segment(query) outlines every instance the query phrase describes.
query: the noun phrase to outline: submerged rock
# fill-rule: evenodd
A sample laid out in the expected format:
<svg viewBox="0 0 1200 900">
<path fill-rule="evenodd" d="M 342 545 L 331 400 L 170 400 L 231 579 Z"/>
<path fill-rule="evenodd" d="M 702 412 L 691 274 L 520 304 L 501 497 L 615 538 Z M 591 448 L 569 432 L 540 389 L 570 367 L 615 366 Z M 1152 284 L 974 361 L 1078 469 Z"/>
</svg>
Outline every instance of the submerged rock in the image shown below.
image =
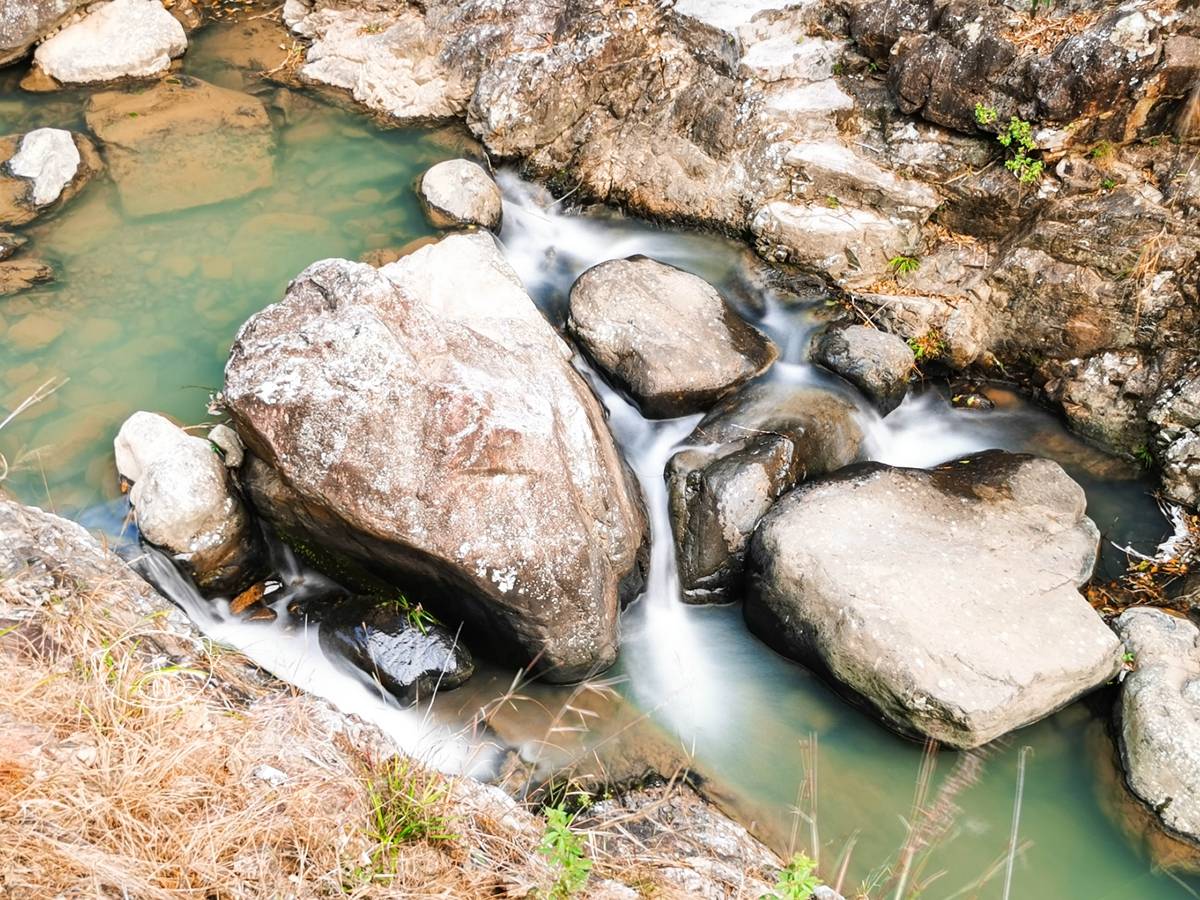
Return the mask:
<svg viewBox="0 0 1200 900">
<path fill-rule="evenodd" d="M 1120 642 L 1076 589 L 1092 575 L 1100 534 L 1085 514 L 1085 493 L 1055 462 L 991 450 L 926 471 L 866 463 L 826 480 L 803 485 L 778 502 L 760 523 L 751 545 L 753 575 L 744 613 L 751 628 L 767 643 L 824 671 L 876 707 L 897 728 L 962 748 L 974 747 L 1044 717 L 1113 677 L 1121 665 Z"/>
<path fill-rule="evenodd" d="M 854 325 L 848 327 L 828 330 L 817 339 L 813 351 L 813 360 L 841 375 L 862 390 L 873 402 L 884 416 L 900 405 L 907 392 L 908 380 L 915 366 L 914 353 L 904 340 L 886 332 L 864 326 Z"/>
<path fill-rule="evenodd" d="M 779 354 L 773 343 L 735 313 L 711 285 L 694 275 L 645 257 L 606 261 L 584 272 L 571 288 L 568 330 L 605 375 L 636 402 L 645 415 L 655 418 L 669 418 L 702 411 L 745 382 L 766 370 Z"/>
<path fill-rule="evenodd" d="M 156 0 L 111 0 L 92 9 L 83 19 L 68 26 L 41 44 L 34 54 L 35 64 L 43 73 L 64 84 L 104 82 L 128 77 L 137 78 L 151 77 L 169 69 L 172 59 L 181 55 L 187 50 L 187 39 L 182 25 Z"/>
<path fill-rule="evenodd" d="M 122 477 L 133 484 L 128 494 L 141 535 L 150 543 L 169 551 L 188 571 L 201 589 L 209 593 L 230 592 L 246 585 L 253 575 L 258 547 L 246 509 L 221 460 L 209 441 L 190 435 L 164 417 L 148 412 L 136 412 L 123 424 L 114 442 L 117 469 Z"/>
<path fill-rule="evenodd" d="M 273 183 L 274 132 L 263 102 L 252 96 L 212 85 L 190 77 L 182 76 L 137 93 L 107 92 L 94 95 L 87 105 L 86 124 L 104 144 L 110 168 L 126 213 L 137 217 L 192 208 L 246 195 Z"/>
<path fill-rule="evenodd" d="M 0 199 L 0 225 L 24 225 L 67 202 L 103 167 L 100 157 L 91 141 L 83 135 L 57 128 L 40 128 L 24 134 L 0 137 Z"/>
<path fill-rule="evenodd" d="M 418 193 L 431 224 L 438 228 L 448 228 L 473 225 L 495 231 L 499 230 L 502 218 L 502 196 L 498 186 L 481 166 L 464 158 L 438 163 L 424 173 L 418 186 Z"/>
<path fill-rule="evenodd" d="M 14 259 L 0 260 L 0 297 L 25 290 L 37 284 L 54 280 L 54 271 L 50 265 L 38 259 L 23 259 Z"/>
<path fill-rule="evenodd" d="M 829 391 L 774 383 L 752 385 L 722 403 L 700 421 L 688 441 L 696 447 L 677 452 L 667 466 L 670 517 L 684 598 L 694 603 L 727 600 L 740 585 L 746 548 L 754 528 L 775 500 L 802 480 L 834 471 L 858 459 L 863 438 L 853 404 Z"/>
<path fill-rule="evenodd" d="M 435 624 L 414 624 L 407 610 L 398 603 L 382 602 L 373 598 L 357 598 L 338 605 L 321 617 L 319 642 L 326 654 L 344 658 L 375 679 L 387 690 L 403 703 L 427 702 L 436 692 L 454 689 L 469 680 L 475 666 L 467 649 L 443 628 Z"/>
<path fill-rule="evenodd" d="M 1115 626 L 1132 658 L 1132 668 L 1122 683 L 1118 714 L 1121 758 L 1130 790 L 1157 815 L 1160 821 L 1170 831 L 1200 845 L 1200 630 L 1191 622 L 1152 608 L 1133 608 L 1120 615 Z"/>
<path fill-rule="evenodd" d="M 446 622 L 464 620 L 505 655 L 532 662 L 552 680 L 575 680 L 609 666 L 617 656 L 617 606 L 639 589 L 644 562 L 646 521 L 636 486 L 621 460 L 597 400 L 570 362 L 572 352 L 536 309 L 489 234 L 453 234 L 381 268 L 333 259 L 313 264 L 294 280 L 283 300 L 256 315 L 239 331 L 226 370 L 225 399 L 251 454 L 245 478 L 256 507 L 288 532 L 299 531 L 400 581 L 415 582 Z"/>
</svg>

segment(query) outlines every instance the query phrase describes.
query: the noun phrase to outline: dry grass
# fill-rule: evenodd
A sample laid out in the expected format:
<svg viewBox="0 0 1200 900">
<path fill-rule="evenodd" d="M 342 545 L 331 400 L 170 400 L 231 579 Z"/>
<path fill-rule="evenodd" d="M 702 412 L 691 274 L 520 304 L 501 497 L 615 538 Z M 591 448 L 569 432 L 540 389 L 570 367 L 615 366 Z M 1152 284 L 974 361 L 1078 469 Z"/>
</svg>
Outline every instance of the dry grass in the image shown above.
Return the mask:
<svg viewBox="0 0 1200 900">
<path fill-rule="evenodd" d="M 183 664 L 163 651 L 179 643 L 161 615 L 139 620 L 107 585 L 83 591 L 65 583 L 48 592 L 29 589 L 19 574 L 0 581 L 0 660 L 7 688 L 0 697 L 0 889 L 11 898 L 74 897 L 471 897 L 523 892 L 545 881 L 545 865 L 533 853 L 540 831 L 534 817 L 473 782 L 453 782 L 412 762 L 410 770 L 426 813 L 444 820 L 454 837 L 426 833 L 382 848 L 383 838 L 372 826 L 372 805 L 390 785 L 382 746 L 370 729 L 355 729 L 320 703 L 257 676 L 236 653 L 210 653 L 199 663 Z"/>
</svg>

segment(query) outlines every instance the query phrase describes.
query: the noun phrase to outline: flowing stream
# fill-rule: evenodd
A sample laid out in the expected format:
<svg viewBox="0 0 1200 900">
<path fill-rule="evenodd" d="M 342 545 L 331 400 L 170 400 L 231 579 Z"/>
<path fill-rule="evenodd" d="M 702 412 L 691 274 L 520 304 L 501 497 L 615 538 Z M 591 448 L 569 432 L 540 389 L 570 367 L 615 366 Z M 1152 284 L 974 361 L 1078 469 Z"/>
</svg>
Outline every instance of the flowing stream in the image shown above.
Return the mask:
<svg viewBox="0 0 1200 900">
<path fill-rule="evenodd" d="M 667 516 L 663 466 L 699 419 L 648 421 L 579 362 L 608 409 L 611 427 L 642 484 L 652 521 L 652 561 L 646 593 L 622 615 L 622 659 L 599 683 L 580 690 L 517 682 L 515 673 L 483 662 L 470 684 L 410 709 L 399 709 L 374 686 L 329 663 L 317 645 L 315 627 L 287 615 L 287 603 L 321 584 L 278 547 L 281 580 L 275 624 L 247 623 L 231 618 L 224 604 L 203 602 L 164 557 L 147 553 L 138 564 L 216 640 L 242 649 L 271 672 L 381 726 L 401 744 L 446 768 L 495 774 L 511 749 L 539 771 L 572 761 L 615 776 L 688 763 L 716 799 L 780 851 L 818 846 L 826 871 L 850 847 L 849 880 L 855 884 L 897 857 L 921 766 L 922 748 L 887 732 L 871 715 L 848 705 L 808 671 L 772 652 L 748 633 L 738 605 L 698 607 L 681 603 Z M 3 450 L 18 465 L 7 484 L 20 498 L 74 517 L 128 545 L 133 539 L 113 468 L 111 441 L 124 418 L 137 409 L 159 410 L 189 422 L 203 421 L 208 393 L 219 388 L 227 349 L 240 322 L 281 296 L 288 279 L 313 260 L 399 246 L 430 234 L 412 194 L 413 179 L 434 161 L 460 155 L 469 139 L 456 131 L 386 130 L 353 113 L 296 94 L 278 114 L 275 184 L 245 198 L 140 220 L 123 215 L 113 184 L 101 178 L 56 216 L 29 229 L 32 251 L 56 265 L 57 283 L 0 301 L 0 404 L 9 409 L 50 377 L 71 379 L 48 400 L 27 411 L 3 435 Z M 579 272 L 601 260 L 641 253 L 695 272 L 719 287 L 784 350 L 768 377 L 843 392 L 858 404 L 872 460 L 927 467 L 964 453 L 995 447 L 1038 453 L 1059 460 L 1087 490 L 1090 513 L 1105 534 L 1104 568 L 1122 564 L 1114 543 L 1150 550 L 1168 531 L 1144 477 L 1073 438 L 1054 417 L 999 386 L 990 390 L 994 411 L 956 410 L 941 385 L 925 385 L 882 420 L 842 381 L 805 363 L 809 336 L 821 321 L 825 298 L 814 292 L 797 296 L 763 288 L 746 247 L 712 235 L 658 229 L 602 211 L 570 212 L 539 188 L 505 171 L 504 250 L 547 317 L 561 324 L 568 289 Z M 1200 886 L 1157 873 L 1116 824 L 1125 793 L 1112 767 L 1112 744 L 1104 726 L 1112 696 L 1102 694 L 972 754 L 941 751 L 929 794 L 945 793 L 926 875 L 944 870 L 923 897 L 999 896 L 999 879 L 971 888 L 1007 851 L 1020 756 L 1027 753 L 1014 897 L 1161 898 L 1195 895 Z M 43 125 L 82 128 L 83 93 L 23 95 L 7 73 L 0 78 L 0 116 L 5 134 Z M 218 27 L 199 34 L 185 60 L 188 72 L 239 89 L 255 83 L 230 62 L 225 32 Z"/>
</svg>

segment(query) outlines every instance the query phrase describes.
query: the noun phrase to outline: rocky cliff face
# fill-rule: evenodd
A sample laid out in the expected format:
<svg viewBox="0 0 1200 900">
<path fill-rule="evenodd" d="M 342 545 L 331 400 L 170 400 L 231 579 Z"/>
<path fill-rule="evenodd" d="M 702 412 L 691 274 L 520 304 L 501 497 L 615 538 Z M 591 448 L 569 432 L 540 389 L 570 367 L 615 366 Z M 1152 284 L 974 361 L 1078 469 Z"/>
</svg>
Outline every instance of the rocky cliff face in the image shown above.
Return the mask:
<svg viewBox="0 0 1200 900">
<path fill-rule="evenodd" d="M 1069 2 L 1042 9 L 998 2 L 761 0 L 733 5 L 687 0 L 668 5 L 612 1 L 423 3 L 288 0 L 284 17 L 311 44 L 300 76 L 348 88 L 358 100 L 399 120 L 462 117 L 490 150 L 578 192 L 651 216 L 714 227 L 752 237 L 762 255 L 813 269 L 852 297 L 857 307 L 906 337 L 929 337 L 945 363 L 1022 373 L 1062 406 L 1081 432 L 1115 451 L 1172 453 L 1146 416 L 1200 348 L 1197 328 L 1200 182 L 1195 163 L 1195 86 L 1200 75 L 1200 15 L 1188 4 L 1171 0 L 1092 4 Z M 1043 166 L 1038 177 L 1021 182 L 1005 144 L 1013 118 L 1029 123 L 1027 160 Z M 916 271 L 896 275 L 898 257 L 914 259 Z"/>
</svg>

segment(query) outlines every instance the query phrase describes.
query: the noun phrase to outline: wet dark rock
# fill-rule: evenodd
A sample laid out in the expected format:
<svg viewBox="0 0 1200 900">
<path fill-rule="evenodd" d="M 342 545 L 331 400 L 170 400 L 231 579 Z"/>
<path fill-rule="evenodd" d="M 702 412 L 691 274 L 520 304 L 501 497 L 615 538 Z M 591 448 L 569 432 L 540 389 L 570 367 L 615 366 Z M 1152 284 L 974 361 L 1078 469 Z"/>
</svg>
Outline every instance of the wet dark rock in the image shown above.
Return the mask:
<svg viewBox="0 0 1200 900">
<path fill-rule="evenodd" d="M 408 610 L 398 602 L 381 601 L 375 598 L 356 598 L 339 604 L 322 615 L 319 636 L 320 647 L 328 655 L 345 659 L 375 679 L 396 698 L 405 703 L 428 701 L 436 692 L 454 689 L 469 679 L 475 668 L 470 653 L 445 628 L 433 623 L 414 624 Z"/>
<path fill-rule="evenodd" d="M 717 602 L 732 599 L 740 585 L 745 551 L 757 522 L 779 496 L 802 480 L 837 470 L 858 458 L 863 437 L 853 403 L 828 391 L 771 383 L 753 385 L 722 402 L 699 423 L 688 441 L 696 446 L 673 455 L 667 468 L 670 516 L 684 598 L 692 602 Z"/>
<path fill-rule="evenodd" d="M 702 411 L 769 367 L 779 353 L 773 343 L 734 312 L 715 289 L 699 277 L 648 258 L 640 256 L 604 262 L 583 273 L 571 288 L 568 331 L 612 383 L 629 395 L 649 418 L 669 418 Z"/>
<path fill-rule="evenodd" d="M 94 146 L 86 136 L 57 128 L 41 128 L 26 133 L 0 137 L 0 226 L 24 225 L 60 207 L 81 191 L 91 178 L 102 170 L 103 164 Z"/>
<path fill-rule="evenodd" d="M 431 224 L 438 228 L 448 228 L 472 225 L 498 232 L 502 219 L 502 196 L 498 186 L 481 166 L 464 158 L 437 163 L 423 174 L 418 185 L 418 194 Z"/>
<path fill-rule="evenodd" d="M 162 416 L 138 411 L 123 424 L 113 443 L 119 475 L 132 486 L 128 494 L 140 533 L 145 540 L 173 554 L 177 563 L 190 574 L 201 590 L 210 594 L 237 592 L 254 581 L 261 549 L 244 503 L 222 460 L 208 440 L 190 435 Z"/>
<path fill-rule="evenodd" d="M 1200 846 L 1200 630 L 1191 622 L 1152 608 L 1134 608 L 1123 613 L 1114 624 L 1132 658 L 1132 667 L 1122 682 L 1118 713 L 1119 744 L 1122 763 L 1130 790 L 1152 811 L 1169 831 Z"/>
<path fill-rule="evenodd" d="M 1044 717 L 1113 677 L 1121 663 L 1120 643 L 1077 589 L 1090 578 L 1100 542 L 1097 528 L 1085 515 L 1085 493 L 1055 462 L 991 450 L 926 471 L 867 463 L 801 486 L 776 503 L 757 528 L 750 548 L 752 574 L 744 612 L 751 630 L 778 650 L 813 666 L 867 702 L 900 731 L 930 737 L 954 747 L 975 747 Z"/>
<path fill-rule="evenodd" d="M 91 96 L 85 113 L 88 126 L 105 147 L 107 159 L 126 214 L 145 216 L 206 205 L 245 195 L 273 183 L 274 133 L 266 108 L 258 98 L 182 75 L 138 92 L 104 92 Z"/>
<path fill-rule="evenodd" d="M 593 392 L 571 364 L 572 352 L 535 307 L 489 234 L 472 231 L 448 236 L 380 269 L 339 259 L 318 262 L 296 277 L 283 300 L 254 316 L 237 335 L 227 367 L 224 396 L 249 454 L 242 473 L 256 508 L 287 534 L 296 533 L 369 566 L 395 583 L 408 584 L 444 621 L 467 622 L 469 640 L 480 634 L 500 656 L 537 665 L 551 680 L 575 680 L 610 666 L 617 655 L 619 604 L 639 590 L 646 559 L 646 519 L 636 484 L 626 470 Z"/>
<path fill-rule="evenodd" d="M 817 338 L 812 352 L 813 360 L 841 375 L 865 393 L 884 416 L 902 403 L 907 391 L 908 379 L 914 370 L 915 360 L 913 351 L 903 339 L 875 328 L 853 325 L 842 328 L 829 329 Z"/>
</svg>

